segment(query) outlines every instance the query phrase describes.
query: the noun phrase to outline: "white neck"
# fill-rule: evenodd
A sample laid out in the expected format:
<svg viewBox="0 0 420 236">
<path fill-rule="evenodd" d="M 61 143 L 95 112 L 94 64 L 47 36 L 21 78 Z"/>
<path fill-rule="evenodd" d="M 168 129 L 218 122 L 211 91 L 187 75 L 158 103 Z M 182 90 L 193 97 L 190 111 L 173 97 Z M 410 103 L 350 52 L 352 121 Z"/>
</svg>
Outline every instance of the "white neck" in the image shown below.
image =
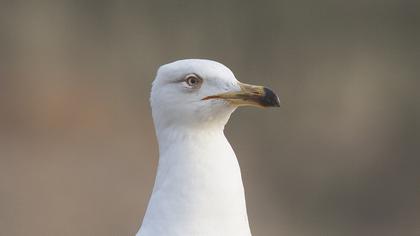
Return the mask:
<svg viewBox="0 0 420 236">
<path fill-rule="evenodd" d="M 157 129 L 160 157 L 154 189 L 140 230 L 136 236 L 233 236 L 250 236 L 244 193 L 240 170 L 235 154 L 223 133 L 223 127 L 213 129 L 186 129 L 180 130 L 168 128 L 164 129 Z"/>
</svg>

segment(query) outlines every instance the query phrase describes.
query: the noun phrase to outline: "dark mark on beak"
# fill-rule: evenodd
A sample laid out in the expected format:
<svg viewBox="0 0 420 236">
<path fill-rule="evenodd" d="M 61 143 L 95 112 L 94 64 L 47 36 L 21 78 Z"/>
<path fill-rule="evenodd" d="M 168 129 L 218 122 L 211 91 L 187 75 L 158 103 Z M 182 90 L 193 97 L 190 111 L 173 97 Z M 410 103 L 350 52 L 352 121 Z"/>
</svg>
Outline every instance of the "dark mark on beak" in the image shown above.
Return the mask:
<svg viewBox="0 0 420 236">
<path fill-rule="evenodd" d="M 264 88 L 264 96 L 262 96 L 260 100 L 260 104 L 265 107 L 280 107 L 280 101 L 277 95 L 271 90 L 265 87 Z"/>
</svg>

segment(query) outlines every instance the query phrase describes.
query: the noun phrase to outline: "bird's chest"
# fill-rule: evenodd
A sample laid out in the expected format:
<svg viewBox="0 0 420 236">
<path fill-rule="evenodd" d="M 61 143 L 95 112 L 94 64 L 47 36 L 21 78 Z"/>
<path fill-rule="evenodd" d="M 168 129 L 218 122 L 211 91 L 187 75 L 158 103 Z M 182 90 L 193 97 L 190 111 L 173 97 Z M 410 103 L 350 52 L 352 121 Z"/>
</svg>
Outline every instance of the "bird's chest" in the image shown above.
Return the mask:
<svg viewBox="0 0 420 236">
<path fill-rule="evenodd" d="M 144 230 L 152 230 L 154 234 L 143 234 L 157 236 L 161 235 L 206 236 L 241 235 L 245 236 L 250 235 L 248 223 L 242 182 L 238 162 L 230 146 L 214 143 L 203 148 L 198 143 L 187 148 L 188 152 L 181 149 L 168 150 L 167 154 L 162 155 L 159 164 L 156 182 L 145 219 Z M 178 159 L 173 159 L 174 155 Z"/>
</svg>

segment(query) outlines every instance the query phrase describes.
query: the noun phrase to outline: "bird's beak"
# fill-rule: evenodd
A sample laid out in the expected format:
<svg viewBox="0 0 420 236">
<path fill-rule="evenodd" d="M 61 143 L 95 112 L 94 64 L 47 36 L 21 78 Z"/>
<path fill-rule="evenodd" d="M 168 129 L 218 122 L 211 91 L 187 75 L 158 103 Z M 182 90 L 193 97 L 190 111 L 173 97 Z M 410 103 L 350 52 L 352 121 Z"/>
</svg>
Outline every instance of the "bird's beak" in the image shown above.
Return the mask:
<svg viewBox="0 0 420 236">
<path fill-rule="evenodd" d="M 280 107 L 280 101 L 277 95 L 271 90 L 265 87 L 261 86 L 252 85 L 241 83 L 239 83 L 240 91 L 234 92 L 229 92 L 208 96 L 202 99 L 203 100 L 218 99 L 222 99 L 227 101 L 233 105 L 240 106 L 246 106 L 269 107 Z"/>
</svg>

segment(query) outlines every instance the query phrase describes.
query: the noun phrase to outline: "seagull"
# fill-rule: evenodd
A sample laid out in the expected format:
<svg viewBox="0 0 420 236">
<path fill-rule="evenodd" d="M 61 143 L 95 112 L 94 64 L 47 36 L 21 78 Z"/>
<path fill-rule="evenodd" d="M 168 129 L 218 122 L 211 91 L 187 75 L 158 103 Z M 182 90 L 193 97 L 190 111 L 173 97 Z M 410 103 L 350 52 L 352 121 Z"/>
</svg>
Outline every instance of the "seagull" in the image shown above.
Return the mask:
<svg viewBox="0 0 420 236">
<path fill-rule="evenodd" d="M 224 134 L 224 128 L 234 110 L 241 106 L 270 107 L 280 107 L 279 97 L 271 90 L 265 87 L 246 84 L 238 81 L 230 69 L 222 64 L 214 61 L 202 59 L 183 59 L 163 65 L 158 69 L 156 77 L 153 83 L 150 100 L 154 124 L 159 146 L 159 159 L 155 183 L 145 215 L 137 236 L 251 236 L 247 213 L 243 184 L 239 165 L 235 153 Z"/>
</svg>

